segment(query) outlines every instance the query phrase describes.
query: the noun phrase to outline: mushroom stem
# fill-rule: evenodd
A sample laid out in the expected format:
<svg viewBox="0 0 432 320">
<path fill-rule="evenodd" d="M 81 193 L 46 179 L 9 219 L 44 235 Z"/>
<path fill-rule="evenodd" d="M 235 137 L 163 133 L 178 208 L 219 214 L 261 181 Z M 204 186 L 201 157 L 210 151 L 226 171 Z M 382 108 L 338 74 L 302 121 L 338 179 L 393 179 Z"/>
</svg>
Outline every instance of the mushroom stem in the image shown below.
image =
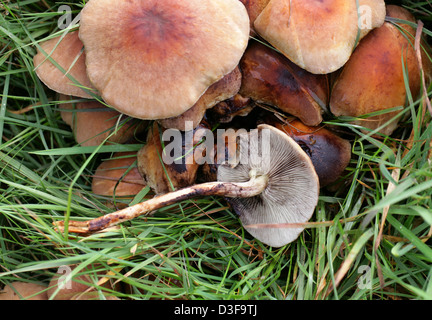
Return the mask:
<svg viewBox="0 0 432 320">
<path fill-rule="evenodd" d="M 208 182 L 188 187 L 158 196 L 148 200 L 115 212 L 87 221 L 68 221 L 68 231 L 74 233 L 89 233 L 99 231 L 123 222 L 134 219 L 139 216 L 166 206 L 196 197 L 209 196 L 223 196 L 233 198 L 243 198 L 252 197 L 261 194 L 267 186 L 268 182 L 268 175 L 257 176 L 255 170 L 251 170 L 250 174 L 250 181 L 238 183 L 228 182 Z M 65 227 L 65 221 L 58 221 L 53 224 L 62 232 Z"/>
</svg>

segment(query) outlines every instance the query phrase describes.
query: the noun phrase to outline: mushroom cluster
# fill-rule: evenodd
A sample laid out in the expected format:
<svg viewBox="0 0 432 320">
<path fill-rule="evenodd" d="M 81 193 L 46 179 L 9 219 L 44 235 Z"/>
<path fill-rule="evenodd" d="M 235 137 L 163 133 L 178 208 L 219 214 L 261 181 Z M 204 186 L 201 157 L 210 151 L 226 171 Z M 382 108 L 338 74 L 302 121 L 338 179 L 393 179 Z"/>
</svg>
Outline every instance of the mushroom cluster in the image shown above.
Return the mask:
<svg viewBox="0 0 432 320">
<path fill-rule="evenodd" d="M 198 196 L 225 196 L 251 235 L 266 244 L 278 247 L 295 240 L 314 211 L 320 190 L 339 180 L 351 160 L 351 145 L 347 138 L 325 126 L 322 121 L 339 116 L 361 118 L 363 127 L 390 135 L 397 125 L 393 111 L 363 120 L 364 115 L 405 105 L 408 88 L 414 96 L 419 94 L 421 71 L 425 71 L 427 79 L 432 77 L 428 59 L 423 59 L 425 67 L 419 67 L 413 46 L 415 30 L 395 18 L 415 22 L 410 13 L 401 7 L 386 5 L 383 0 L 327 0 L 313 1 L 291 0 L 191 0 L 187 1 L 161 0 L 138 1 L 89 0 L 82 9 L 79 29 L 50 39 L 39 46 L 34 61 L 37 76 L 51 89 L 59 93 L 63 120 L 72 128 L 77 142 L 82 145 L 145 141 L 137 154 L 118 154 L 101 164 L 94 176 L 93 192 L 100 195 L 135 195 L 147 184 L 157 196 L 147 201 L 86 222 L 68 221 L 70 232 L 85 233 L 99 231 L 166 205 Z M 229 134 L 221 135 L 234 143 L 209 143 L 206 134 L 217 128 L 246 130 L 230 139 Z M 175 144 L 180 153 L 180 162 L 164 163 L 166 146 Z M 163 140 L 164 134 L 173 130 L 180 132 L 181 139 Z M 405 68 L 410 74 L 409 89 L 404 83 Z M 278 224 L 294 224 L 289 228 L 270 227 Z M 204 141 L 211 147 L 203 149 L 198 147 Z M 64 227 L 61 221 L 55 224 L 60 231 Z"/>
</svg>

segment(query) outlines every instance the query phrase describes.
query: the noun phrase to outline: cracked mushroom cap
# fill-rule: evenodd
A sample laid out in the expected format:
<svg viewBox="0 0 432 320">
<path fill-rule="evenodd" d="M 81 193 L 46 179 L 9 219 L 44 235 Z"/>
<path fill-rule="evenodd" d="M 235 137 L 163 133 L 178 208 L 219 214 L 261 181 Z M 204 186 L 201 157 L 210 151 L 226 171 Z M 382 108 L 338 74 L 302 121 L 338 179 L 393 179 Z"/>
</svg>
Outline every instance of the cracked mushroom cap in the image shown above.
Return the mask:
<svg viewBox="0 0 432 320">
<path fill-rule="evenodd" d="M 360 38 L 373 28 L 380 26 L 385 20 L 385 5 L 383 0 L 360 0 L 358 9 L 356 0 L 292 0 L 288 1 L 282 0 L 271 0 L 254 22 L 256 32 L 300 67 L 317 74 L 334 72 L 346 63 Z"/>
<path fill-rule="evenodd" d="M 218 169 L 218 181 L 227 182 L 245 182 L 249 180 L 252 171 L 257 176 L 267 175 L 268 183 L 263 192 L 256 196 L 248 198 L 232 198 L 228 199 L 246 229 L 250 234 L 264 243 L 274 247 L 280 247 L 295 240 L 304 228 L 300 225 L 310 220 L 318 201 L 319 189 L 319 181 L 311 160 L 308 156 L 294 140 L 280 130 L 268 125 L 259 125 L 258 130 L 258 138 L 253 137 L 240 139 L 239 145 L 240 151 L 240 163 L 234 167 L 230 165 L 220 165 Z M 288 223 L 301 224 L 289 227 L 279 225 Z"/>
<path fill-rule="evenodd" d="M 127 1 L 105 0 L 90 0 L 82 10 L 79 36 L 85 46 L 87 71 L 89 78 L 106 102 L 121 112 L 136 118 L 147 119 L 161 119 L 178 116 L 193 106 L 207 89 L 236 67 L 247 45 L 249 34 L 249 20 L 247 12 L 243 4 L 236 0 L 197 0 L 181 1 L 169 0 Z"/>
<path fill-rule="evenodd" d="M 329 97 L 327 75 L 319 75 L 313 74 L 302 69 L 274 50 L 263 44 L 253 41 L 248 47 L 241 61 L 240 66 L 243 75 L 241 87 L 239 93 L 245 97 L 249 97 L 257 102 L 271 105 L 298 118 L 304 123 L 308 125 L 315 126 L 321 123 L 323 110 L 327 105 Z"/>
<path fill-rule="evenodd" d="M 382 26 L 369 33 L 360 43 L 334 83 L 330 100 L 330 110 L 336 116 L 359 117 L 353 123 L 389 136 L 397 127 L 400 118 L 395 118 L 401 111 L 397 110 L 363 118 L 361 116 L 406 105 L 407 93 L 404 72 L 409 75 L 409 89 L 414 98 L 419 94 L 421 79 L 415 50 L 413 46 L 416 31 L 408 24 L 397 22 L 398 23 L 385 22 Z M 415 19 L 410 12 L 400 6 L 388 5 L 387 10 L 387 16 L 415 23 Z M 422 60 L 426 78 L 430 78 L 430 60 L 425 56 Z"/>
<path fill-rule="evenodd" d="M 59 36 L 46 41 L 41 44 L 42 51 L 38 49 L 38 53 L 34 56 L 33 61 L 36 73 L 41 81 L 52 90 L 62 94 L 75 96 L 85 98 L 90 98 L 93 96 L 81 87 L 87 89 L 96 94 L 96 91 L 87 76 L 85 62 L 85 54 L 82 43 L 78 36 L 78 30 L 67 34 L 63 37 Z M 66 73 L 64 73 L 54 64 L 50 60 L 48 56 L 58 64 Z M 69 74 L 73 79 L 68 78 Z M 73 82 L 74 78 L 78 83 Z"/>
</svg>

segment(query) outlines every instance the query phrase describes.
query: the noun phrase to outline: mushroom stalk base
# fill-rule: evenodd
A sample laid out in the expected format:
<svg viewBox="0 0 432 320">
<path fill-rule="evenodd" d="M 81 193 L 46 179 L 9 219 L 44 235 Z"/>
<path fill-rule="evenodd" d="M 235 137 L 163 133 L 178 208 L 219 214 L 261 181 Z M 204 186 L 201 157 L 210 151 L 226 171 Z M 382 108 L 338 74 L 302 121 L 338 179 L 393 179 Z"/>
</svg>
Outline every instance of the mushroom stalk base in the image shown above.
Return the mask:
<svg viewBox="0 0 432 320">
<path fill-rule="evenodd" d="M 256 196 L 263 192 L 268 183 L 268 177 L 264 175 L 257 177 L 252 176 L 250 180 L 242 183 L 220 182 L 212 182 L 204 183 L 185 188 L 158 196 L 148 200 L 115 212 L 107 214 L 98 218 L 86 221 L 70 221 L 66 223 L 63 221 L 55 222 L 54 225 L 62 232 L 66 227 L 70 233 L 90 233 L 99 231 L 126 221 L 131 220 L 137 217 L 172 204 L 196 197 L 209 196 L 221 196 L 235 198 L 243 198 Z"/>
</svg>

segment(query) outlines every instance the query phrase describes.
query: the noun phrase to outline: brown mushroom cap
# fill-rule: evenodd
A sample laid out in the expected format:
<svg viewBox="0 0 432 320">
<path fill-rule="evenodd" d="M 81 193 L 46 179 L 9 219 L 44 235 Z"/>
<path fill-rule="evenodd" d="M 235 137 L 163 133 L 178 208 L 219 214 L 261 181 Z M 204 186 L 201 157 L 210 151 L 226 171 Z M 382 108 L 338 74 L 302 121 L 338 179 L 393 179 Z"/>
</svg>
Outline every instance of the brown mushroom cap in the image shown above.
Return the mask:
<svg viewBox="0 0 432 320">
<path fill-rule="evenodd" d="M 253 40 L 248 47 L 241 61 L 240 65 L 243 76 L 241 88 L 239 92 L 243 96 L 251 98 L 256 101 L 274 106 L 281 110 L 301 119 L 305 124 L 315 126 L 322 122 L 322 111 L 321 104 L 327 106 L 328 96 L 328 83 L 326 75 L 318 75 L 312 74 L 300 68 L 290 61 L 285 57 L 274 50 Z"/>
<path fill-rule="evenodd" d="M 0 300 L 48 300 L 47 290 L 46 292 L 47 287 L 39 284 L 16 281 L 4 287 L 0 292 Z"/>
<path fill-rule="evenodd" d="M 42 51 L 38 50 L 38 53 L 34 56 L 33 61 L 36 73 L 43 83 L 53 90 L 59 93 L 85 98 L 90 98 L 93 96 L 81 87 L 88 88 L 90 92 L 97 93 L 87 76 L 85 62 L 85 54 L 82 43 L 78 36 L 78 31 L 67 33 L 64 37 L 58 36 L 46 41 L 41 44 Z M 59 66 L 65 70 L 65 74 L 54 64 L 46 57 L 48 56 L 54 60 Z M 75 84 L 73 80 L 68 78 L 68 75 L 72 77 L 79 83 Z"/>
<path fill-rule="evenodd" d="M 179 132 L 182 136 L 181 145 L 177 145 L 181 150 L 181 157 L 179 163 L 174 162 L 169 164 L 163 162 L 163 152 L 165 151 L 162 145 L 161 134 L 165 130 L 155 123 L 148 133 L 146 144 L 139 150 L 137 155 L 138 161 L 138 169 L 148 186 L 157 194 L 162 194 L 167 192 L 194 184 L 196 180 L 199 165 L 196 161 L 194 150 L 187 150 L 188 146 L 185 143 L 185 132 Z M 208 128 L 207 122 L 203 121 L 193 131 L 193 145 L 195 146 L 202 138 L 202 128 Z M 171 143 L 179 143 L 179 141 L 165 141 L 165 146 Z"/>
<path fill-rule="evenodd" d="M 359 33 L 358 13 L 356 0 L 314 0 L 310 1 L 298 0 L 271 0 L 254 22 L 255 31 L 292 61 L 304 69 L 317 74 L 333 72 L 343 66 L 349 58 L 356 45 L 359 36 L 363 36 L 371 29 L 365 28 Z M 365 5 L 370 5 L 371 11 L 377 14 L 372 14 L 370 22 L 372 27 L 380 26 L 385 20 L 384 0 L 367 1 Z"/>
<path fill-rule="evenodd" d="M 109 135 L 108 141 L 116 143 L 123 143 L 127 141 L 145 129 L 145 122 L 137 119 L 132 119 L 127 116 L 122 114 L 115 110 L 110 108 L 95 100 L 88 100 L 75 103 L 62 103 L 58 106 L 64 111 L 61 111 L 61 117 L 72 129 L 74 133 L 76 142 L 84 146 L 96 146 L 101 144 Z M 68 96 L 60 95 L 61 101 L 68 101 L 74 98 Z M 123 124 L 122 121 L 128 121 Z M 111 134 L 116 131 L 112 136 Z"/>
<path fill-rule="evenodd" d="M 372 31 L 362 40 L 345 66 L 334 84 L 330 101 L 330 110 L 336 116 L 344 116 L 359 117 L 367 114 L 405 105 L 407 94 L 404 77 L 404 68 L 406 68 L 409 79 L 409 88 L 414 98 L 419 94 L 420 86 L 420 73 L 415 51 L 413 47 L 415 30 L 406 24 L 396 23 L 409 34 L 405 36 L 393 23 L 385 22 L 383 26 Z M 378 129 L 381 134 L 390 135 L 396 128 L 399 120 L 398 118 L 380 129 L 379 128 L 396 116 L 401 111 L 393 111 L 382 114 L 371 116 L 364 119 L 355 119 L 354 123 L 373 130 Z M 387 6 L 387 16 L 415 22 L 414 18 L 407 10 L 397 6 Z M 424 63 L 428 59 L 423 59 Z"/>
<path fill-rule="evenodd" d="M 181 1 L 169 0 L 127 1 L 105 0 L 90 0 L 83 9 L 81 16 L 80 37 L 85 46 L 87 71 L 89 78 L 106 102 L 121 112 L 136 118 L 147 119 L 161 119 L 178 116 L 193 106 L 208 87 L 233 70 L 237 65 L 247 45 L 249 33 L 249 18 L 245 8 L 238 0 L 197 0 Z"/>
<path fill-rule="evenodd" d="M 348 165 L 351 158 L 351 145 L 349 141 L 342 138 L 324 127 L 314 127 L 305 125 L 300 121 L 296 119 L 283 123 L 277 120 L 269 123 L 287 134 L 297 143 L 301 146 L 301 147 L 311 159 L 320 182 L 320 187 L 324 187 L 337 180 L 342 174 Z"/>
<path fill-rule="evenodd" d="M 136 195 L 145 187 L 145 183 L 141 175 L 138 170 L 136 163 L 137 159 L 136 153 L 130 152 L 115 153 L 112 158 L 106 160 L 101 163 L 96 170 L 92 182 L 92 192 L 99 195 L 108 196 L 124 197 Z"/>
<path fill-rule="evenodd" d="M 194 105 L 187 111 L 176 117 L 159 120 L 159 122 L 163 127 L 168 128 L 177 129 L 182 131 L 195 129 L 199 124 L 203 118 L 207 110 L 213 107 L 221 101 L 231 98 L 239 91 L 241 85 L 242 75 L 239 68 L 237 66 L 233 71 L 224 76 L 222 79 L 210 86 Z M 188 121 L 192 123 L 187 123 Z"/>
</svg>

